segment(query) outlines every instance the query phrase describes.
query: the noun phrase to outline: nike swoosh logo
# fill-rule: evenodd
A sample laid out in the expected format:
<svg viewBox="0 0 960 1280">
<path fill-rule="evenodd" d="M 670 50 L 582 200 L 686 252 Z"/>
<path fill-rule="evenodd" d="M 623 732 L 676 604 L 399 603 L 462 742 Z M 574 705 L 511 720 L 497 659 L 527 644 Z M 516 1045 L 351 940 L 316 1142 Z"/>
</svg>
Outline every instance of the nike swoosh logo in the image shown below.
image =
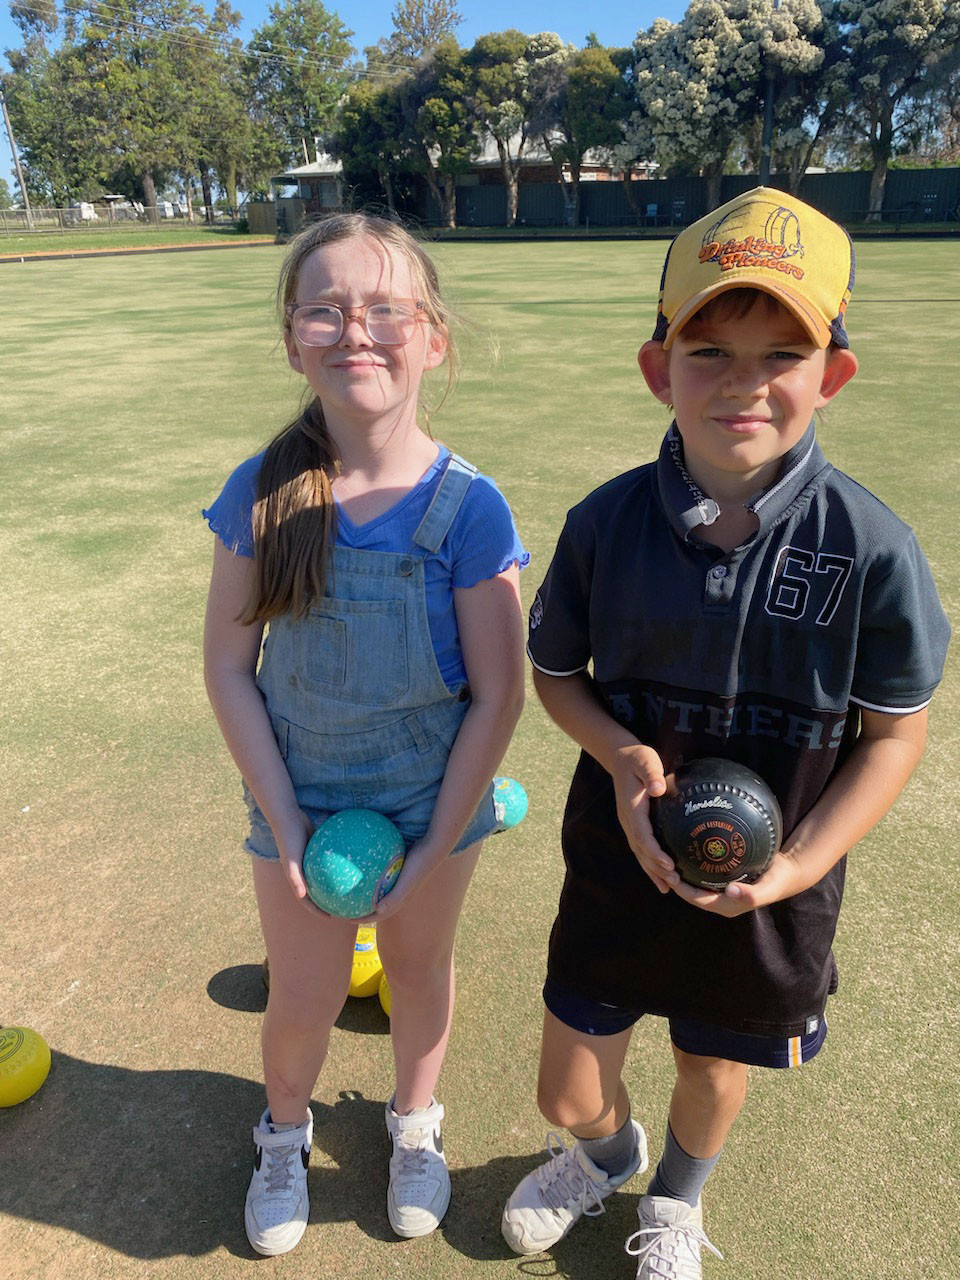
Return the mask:
<svg viewBox="0 0 960 1280">
<path fill-rule="evenodd" d="M 307 1148 L 301 1147 L 301 1156 L 303 1167 L 308 1169 L 309 1161 L 309 1149 Z"/>
<path fill-rule="evenodd" d="M 434 1139 L 435 1147 L 438 1153 L 443 1153 L 443 1144 L 441 1130 L 438 1128 L 434 1130 Z"/>
</svg>

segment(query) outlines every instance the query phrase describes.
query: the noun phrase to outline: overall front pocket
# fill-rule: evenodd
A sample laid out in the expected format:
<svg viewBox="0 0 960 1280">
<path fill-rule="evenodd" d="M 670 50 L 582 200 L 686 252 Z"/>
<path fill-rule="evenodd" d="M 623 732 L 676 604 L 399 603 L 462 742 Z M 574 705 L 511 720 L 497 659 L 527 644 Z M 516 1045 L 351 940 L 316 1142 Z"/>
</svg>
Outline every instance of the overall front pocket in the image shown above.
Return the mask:
<svg viewBox="0 0 960 1280">
<path fill-rule="evenodd" d="M 404 603 L 398 600 L 374 601 L 355 601 L 331 598 L 311 610 L 297 626 L 294 643 L 295 665 L 302 687 L 323 697 L 362 706 L 379 707 L 395 705 L 410 688 Z"/>
</svg>

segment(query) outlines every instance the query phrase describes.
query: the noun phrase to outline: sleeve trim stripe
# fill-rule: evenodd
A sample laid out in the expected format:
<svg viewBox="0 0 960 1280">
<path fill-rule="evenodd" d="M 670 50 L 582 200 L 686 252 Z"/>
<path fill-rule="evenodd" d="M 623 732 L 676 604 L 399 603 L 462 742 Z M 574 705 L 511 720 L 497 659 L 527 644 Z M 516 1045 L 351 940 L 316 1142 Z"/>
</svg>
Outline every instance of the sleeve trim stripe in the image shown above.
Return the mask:
<svg viewBox="0 0 960 1280">
<path fill-rule="evenodd" d="M 904 707 L 895 707 L 870 703 L 850 695 L 850 702 L 869 710 L 887 714 L 903 715 L 917 712 L 927 707 L 931 701 L 931 697 L 916 706 Z"/>
<path fill-rule="evenodd" d="M 527 655 L 533 666 L 544 674 L 552 676 L 561 677 L 571 676 L 587 670 L 587 664 L 567 671 L 557 671 L 547 668 L 536 662 L 527 646 Z"/>
</svg>

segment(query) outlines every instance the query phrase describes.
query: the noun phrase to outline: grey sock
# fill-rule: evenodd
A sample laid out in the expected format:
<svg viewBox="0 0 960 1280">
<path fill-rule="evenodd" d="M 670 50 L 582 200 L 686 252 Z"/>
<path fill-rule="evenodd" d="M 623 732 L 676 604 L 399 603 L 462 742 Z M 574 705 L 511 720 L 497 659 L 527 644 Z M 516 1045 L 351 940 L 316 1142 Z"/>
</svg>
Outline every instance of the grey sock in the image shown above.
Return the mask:
<svg viewBox="0 0 960 1280">
<path fill-rule="evenodd" d="M 697 1158 L 691 1156 L 680 1147 L 668 1123 L 665 1145 L 662 1157 L 653 1178 L 648 1186 L 646 1194 L 653 1196 L 661 1196 L 684 1201 L 690 1205 L 695 1206 L 702 1190 L 721 1153 L 708 1158 Z"/>
<path fill-rule="evenodd" d="M 614 1134 L 606 1137 L 594 1139 L 578 1139 L 580 1145 L 591 1161 L 611 1177 L 615 1177 L 625 1172 L 636 1159 L 637 1149 L 636 1134 L 629 1115 L 622 1127 Z"/>
</svg>

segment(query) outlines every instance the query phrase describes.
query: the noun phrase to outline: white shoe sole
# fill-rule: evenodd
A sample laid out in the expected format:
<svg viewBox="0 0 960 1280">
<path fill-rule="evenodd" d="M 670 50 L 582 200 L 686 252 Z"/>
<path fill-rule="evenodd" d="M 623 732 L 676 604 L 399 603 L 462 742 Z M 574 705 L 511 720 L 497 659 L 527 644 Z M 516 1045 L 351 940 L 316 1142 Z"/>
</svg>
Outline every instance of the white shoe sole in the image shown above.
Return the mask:
<svg viewBox="0 0 960 1280">
<path fill-rule="evenodd" d="M 406 1223 L 400 1221 L 393 1206 L 388 1202 L 388 1217 L 392 1230 L 399 1236 L 403 1238 L 415 1238 L 427 1235 L 436 1230 L 448 1210 L 451 1197 L 451 1189 L 448 1182 L 445 1196 L 438 1211 L 429 1219 L 421 1224 L 420 1222 Z M 428 1211 L 421 1209 L 420 1214 L 426 1215 Z"/>
</svg>

